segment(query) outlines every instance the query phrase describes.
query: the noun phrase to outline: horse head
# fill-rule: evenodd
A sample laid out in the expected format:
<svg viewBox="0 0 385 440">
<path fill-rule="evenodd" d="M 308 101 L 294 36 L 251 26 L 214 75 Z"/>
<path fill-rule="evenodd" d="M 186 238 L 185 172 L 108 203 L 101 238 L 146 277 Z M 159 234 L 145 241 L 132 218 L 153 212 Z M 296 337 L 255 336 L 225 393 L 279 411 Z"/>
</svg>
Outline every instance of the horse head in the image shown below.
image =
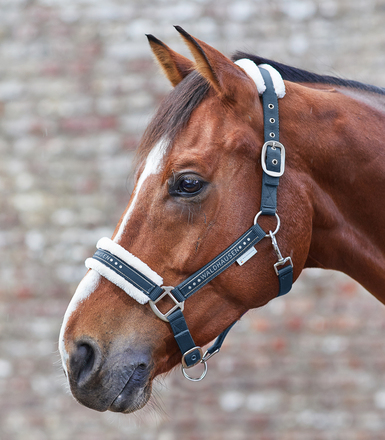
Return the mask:
<svg viewBox="0 0 385 440">
<path fill-rule="evenodd" d="M 210 46 L 177 28 L 193 55 L 194 62 L 178 54 L 152 36 L 148 36 L 151 48 L 164 73 L 174 87 L 164 101 L 144 134 L 139 150 L 134 191 L 110 241 L 106 238 L 103 248 L 118 258 L 114 264 L 119 265 L 130 254 L 130 262 L 157 286 L 177 286 L 219 255 L 251 227 L 260 208 L 262 184 L 261 151 L 264 140 L 263 108 L 257 85 L 251 74 Z M 143 407 L 151 395 L 152 380 L 158 375 L 168 371 L 181 362 L 183 356 L 167 319 L 160 319 L 135 287 L 120 284 L 90 263 L 90 269 L 80 284 L 68 308 L 62 327 L 59 344 L 64 369 L 73 395 L 80 403 L 99 411 L 109 410 L 128 413 Z M 185 301 L 183 313 L 196 346 L 202 347 L 216 337 L 250 309 L 262 306 L 278 295 L 279 281 L 274 271 L 277 255 L 270 238 L 259 240 L 256 254 L 243 265 L 232 264 Z M 286 225 L 278 232 L 281 253 L 291 257 L 295 267 L 294 280 L 305 264 L 310 243 L 311 214 L 305 188 L 294 184 L 299 172 L 295 171 L 288 159 L 279 192 L 278 211 Z M 261 215 L 257 221 L 266 233 L 277 229 L 276 216 Z M 170 308 L 175 309 L 174 298 L 167 295 L 156 306 L 161 316 Z M 285 112 L 296 111 L 287 107 Z"/>
</svg>

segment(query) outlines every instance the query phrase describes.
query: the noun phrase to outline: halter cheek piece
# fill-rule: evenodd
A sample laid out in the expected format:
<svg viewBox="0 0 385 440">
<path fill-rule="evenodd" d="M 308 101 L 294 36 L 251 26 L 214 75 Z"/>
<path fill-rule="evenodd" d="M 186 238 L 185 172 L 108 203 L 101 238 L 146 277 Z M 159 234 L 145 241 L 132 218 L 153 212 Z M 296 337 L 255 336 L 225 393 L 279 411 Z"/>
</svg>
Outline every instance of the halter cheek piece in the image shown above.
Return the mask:
<svg viewBox="0 0 385 440">
<path fill-rule="evenodd" d="M 283 81 L 280 79 L 283 89 L 279 90 L 279 82 L 274 84 L 274 75 L 279 73 L 269 66 L 257 66 L 249 60 L 238 60 L 237 65 L 250 72 L 260 92 L 263 87 L 262 99 L 264 116 L 264 132 L 265 142 L 262 149 L 261 160 L 263 171 L 261 201 L 261 210 L 254 218 L 254 225 L 219 255 L 176 287 L 158 285 L 162 278 L 137 258 L 109 239 L 103 238 L 97 244 L 98 249 L 92 258 L 86 259 L 86 266 L 95 270 L 110 281 L 117 285 L 142 304 L 149 302 L 151 308 L 159 318 L 170 323 L 174 336 L 182 354 L 182 371 L 184 376 L 191 381 L 201 381 L 207 373 L 207 360 L 219 351 L 226 336 L 235 322 L 220 334 L 212 346 L 203 354 L 202 349 L 195 345 L 183 314 L 184 301 L 235 262 L 242 266 L 257 252 L 254 246 L 265 237 L 270 238 L 278 259 L 273 268 L 279 280 L 279 288 L 278 297 L 290 291 L 293 280 L 293 265 L 290 257 L 283 258 L 280 251 L 275 237 L 280 227 L 280 220 L 276 212 L 279 178 L 283 175 L 285 166 L 285 148 L 279 141 L 279 132 L 278 97 L 283 97 L 284 91 Z M 274 232 L 266 233 L 258 224 L 259 215 L 276 216 L 277 226 Z M 190 377 L 185 370 L 201 362 L 205 368 L 199 378 Z M 162 313 L 158 308 L 157 303 L 167 296 L 175 303 L 168 312 Z M 251 71 L 249 61 L 255 66 Z"/>
</svg>

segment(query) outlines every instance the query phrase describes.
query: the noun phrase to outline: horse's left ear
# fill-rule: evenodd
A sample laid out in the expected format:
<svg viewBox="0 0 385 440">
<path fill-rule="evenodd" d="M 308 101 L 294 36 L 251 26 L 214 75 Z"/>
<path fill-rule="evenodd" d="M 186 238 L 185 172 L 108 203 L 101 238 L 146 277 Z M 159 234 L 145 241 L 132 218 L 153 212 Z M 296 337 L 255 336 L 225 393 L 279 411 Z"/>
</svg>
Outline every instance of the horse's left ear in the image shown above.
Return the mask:
<svg viewBox="0 0 385 440">
<path fill-rule="evenodd" d="M 152 35 L 146 35 L 154 55 L 166 76 L 174 87 L 182 81 L 182 79 L 194 69 L 194 63 L 187 58 L 177 53 Z"/>
<path fill-rule="evenodd" d="M 229 98 L 235 99 L 235 92 L 242 80 L 246 81 L 250 79 L 241 68 L 234 64 L 231 60 L 215 49 L 202 41 L 191 36 L 185 30 L 179 26 L 175 26 L 176 30 L 180 33 L 190 50 L 196 62 L 195 69 L 212 85 L 219 95 Z"/>
</svg>

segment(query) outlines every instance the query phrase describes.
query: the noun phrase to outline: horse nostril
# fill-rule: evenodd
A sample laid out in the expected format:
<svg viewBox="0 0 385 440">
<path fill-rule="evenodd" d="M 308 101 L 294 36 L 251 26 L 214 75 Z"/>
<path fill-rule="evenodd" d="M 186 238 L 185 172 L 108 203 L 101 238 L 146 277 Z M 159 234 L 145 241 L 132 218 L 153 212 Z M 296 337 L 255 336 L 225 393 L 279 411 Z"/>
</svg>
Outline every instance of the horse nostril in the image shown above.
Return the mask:
<svg viewBox="0 0 385 440">
<path fill-rule="evenodd" d="M 90 343 L 80 343 L 72 354 L 70 361 L 70 369 L 72 373 L 73 379 L 79 384 L 87 380 L 92 373 L 96 358 L 95 350 Z"/>
</svg>

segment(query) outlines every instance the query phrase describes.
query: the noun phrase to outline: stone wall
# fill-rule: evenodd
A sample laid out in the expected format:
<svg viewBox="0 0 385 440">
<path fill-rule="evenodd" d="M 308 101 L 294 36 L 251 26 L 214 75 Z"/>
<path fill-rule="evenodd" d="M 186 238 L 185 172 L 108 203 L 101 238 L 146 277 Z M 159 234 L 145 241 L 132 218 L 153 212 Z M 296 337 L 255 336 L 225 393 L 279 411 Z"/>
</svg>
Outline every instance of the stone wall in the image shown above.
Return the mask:
<svg viewBox="0 0 385 440">
<path fill-rule="evenodd" d="M 187 383 L 178 370 L 158 382 L 158 399 L 136 416 L 100 414 L 79 406 L 66 391 L 57 353 L 57 341 L 61 320 L 74 289 L 85 272 L 83 261 L 93 253 L 97 238 L 110 235 L 127 203 L 132 186 L 131 169 L 136 145 L 153 111 L 170 88 L 155 66 L 144 33 L 152 33 L 183 54 L 189 55 L 172 25 L 177 25 L 229 55 L 237 48 L 324 74 L 333 74 L 385 87 L 385 0 L 152 0 L 0 0 L 0 246 L 2 253 L 0 277 L 0 440 L 111 440 L 127 438 L 142 440 L 207 439 L 352 440 L 383 439 L 385 426 L 385 344 L 384 340 L 385 316 L 383 306 L 351 280 L 336 273 L 312 271 L 303 274 L 290 295 L 246 316 L 230 335 L 221 355 L 211 361 L 208 377 L 200 384 Z"/>
</svg>

